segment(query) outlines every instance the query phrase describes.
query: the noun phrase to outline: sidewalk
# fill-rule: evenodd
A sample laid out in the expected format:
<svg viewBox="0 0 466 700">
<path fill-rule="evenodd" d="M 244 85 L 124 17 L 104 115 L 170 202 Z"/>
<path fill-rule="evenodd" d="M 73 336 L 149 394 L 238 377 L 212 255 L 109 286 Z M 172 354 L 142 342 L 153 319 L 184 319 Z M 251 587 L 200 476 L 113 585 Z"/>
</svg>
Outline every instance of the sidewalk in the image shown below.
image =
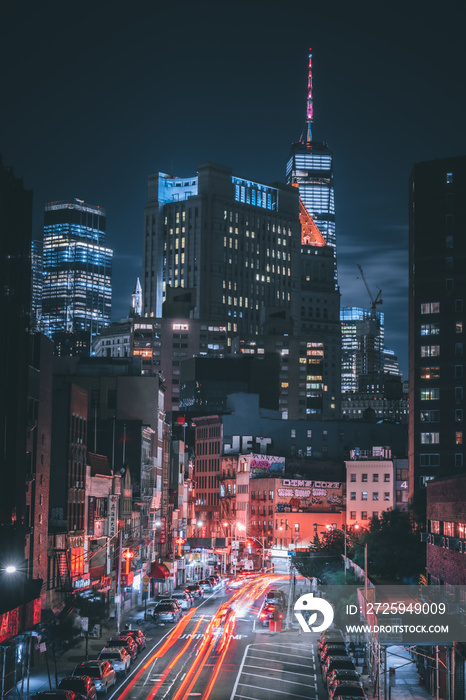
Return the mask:
<svg viewBox="0 0 466 700">
<path fill-rule="evenodd" d="M 54 662 L 51 654 L 48 650 L 42 653 L 34 651 L 34 665 L 30 668 L 29 687 L 29 696 L 43 690 L 47 690 L 51 687 L 56 688 L 58 682 L 66 675 L 72 672 L 77 664 L 86 660 L 86 637 L 79 637 L 72 648 L 67 650 Z M 102 624 L 102 638 L 88 638 L 88 659 L 95 659 L 108 640 L 117 633 L 117 623 L 115 618 L 110 618 Z M 124 631 L 127 624 L 131 627 L 144 629 L 144 606 L 140 605 L 121 614 L 120 631 Z M 27 677 L 17 684 L 18 692 L 23 697 L 27 697 Z M 153 605 L 153 601 L 148 602 L 148 608 Z"/>
<path fill-rule="evenodd" d="M 407 649 L 396 646 L 392 646 L 387 649 L 387 668 L 395 670 L 389 677 L 389 698 L 391 693 L 391 700 L 397 700 L 407 698 L 414 700 L 432 700 L 432 696 L 423 686 L 419 684 L 419 675 L 415 661 Z"/>
</svg>

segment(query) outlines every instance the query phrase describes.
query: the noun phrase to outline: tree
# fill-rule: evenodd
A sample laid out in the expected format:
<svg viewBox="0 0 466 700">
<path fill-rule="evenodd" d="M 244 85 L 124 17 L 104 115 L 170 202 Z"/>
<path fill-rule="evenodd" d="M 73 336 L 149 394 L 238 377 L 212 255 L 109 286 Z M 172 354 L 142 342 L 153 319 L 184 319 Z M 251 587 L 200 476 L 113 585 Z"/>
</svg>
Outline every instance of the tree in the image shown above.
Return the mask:
<svg viewBox="0 0 466 700">
<path fill-rule="evenodd" d="M 396 510 L 383 511 L 381 518 L 372 518 L 368 530 L 364 531 L 358 540 L 359 544 L 367 544 L 368 560 L 368 573 L 371 578 L 381 579 L 385 582 L 398 582 L 409 583 L 418 581 L 425 568 L 425 556 L 424 547 L 421 542 L 419 530 L 413 523 L 410 513 Z M 353 557 L 356 562 L 362 567 L 364 566 L 364 552 L 361 547 L 357 547 Z"/>
</svg>

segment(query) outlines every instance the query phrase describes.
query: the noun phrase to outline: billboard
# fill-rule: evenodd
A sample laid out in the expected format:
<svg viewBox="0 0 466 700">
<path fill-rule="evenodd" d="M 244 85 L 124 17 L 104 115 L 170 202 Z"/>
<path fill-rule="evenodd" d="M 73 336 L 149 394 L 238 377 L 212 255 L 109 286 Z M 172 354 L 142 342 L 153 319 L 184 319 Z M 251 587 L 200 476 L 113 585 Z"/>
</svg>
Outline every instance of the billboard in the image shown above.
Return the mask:
<svg viewBox="0 0 466 700">
<path fill-rule="evenodd" d="M 342 482 L 308 480 L 286 479 L 282 479 L 281 485 L 277 489 L 276 512 L 286 513 L 295 512 L 320 512 L 339 511 L 344 507 L 343 486 Z"/>
</svg>

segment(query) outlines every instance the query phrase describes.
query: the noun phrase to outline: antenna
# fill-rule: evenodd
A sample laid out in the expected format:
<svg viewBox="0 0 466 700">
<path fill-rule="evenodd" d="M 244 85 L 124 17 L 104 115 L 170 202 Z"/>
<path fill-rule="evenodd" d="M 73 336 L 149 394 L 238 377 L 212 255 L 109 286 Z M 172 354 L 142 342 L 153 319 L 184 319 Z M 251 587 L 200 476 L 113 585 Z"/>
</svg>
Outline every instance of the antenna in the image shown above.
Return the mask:
<svg viewBox="0 0 466 700">
<path fill-rule="evenodd" d="M 308 142 L 312 141 L 312 133 L 313 111 L 313 96 L 312 73 L 312 50 L 310 47 L 309 52 L 308 77 L 307 99 L 306 120 L 308 125 L 307 132 L 307 140 Z"/>
</svg>

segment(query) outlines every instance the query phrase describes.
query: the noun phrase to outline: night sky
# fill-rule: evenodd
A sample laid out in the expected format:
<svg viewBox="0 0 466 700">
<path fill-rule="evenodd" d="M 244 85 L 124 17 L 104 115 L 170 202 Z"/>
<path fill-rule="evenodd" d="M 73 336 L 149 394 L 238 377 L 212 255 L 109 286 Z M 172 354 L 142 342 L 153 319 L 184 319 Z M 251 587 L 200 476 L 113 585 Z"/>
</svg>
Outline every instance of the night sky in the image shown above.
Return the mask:
<svg viewBox="0 0 466 700">
<path fill-rule="evenodd" d="M 236 175 L 264 182 L 283 181 L 290 144 L 299 138 L 305 119 L 308 48 L 312 46 L 314 67 L 314 139 L 326 141 L 334 154 L 338 267 L 343 306 L 368 306 L 370 300 L 356 267 L 359 262 L 375 295 L 381 287 L 386 329 L 386 345 L 397 352 L 403 372 L 407 378 L 408 258 L 408 177 L 414 162 L 465 153 L 466 0 L 367 2 L 277 2 L 253 1 L 106 2 L 16 1 L 2 11 L 0 145 L 4 160 L 34 193 L 34 238 L 40 238 L 45 202 L 77 197 L 107 210 L 108 244 L 114 249 L 113 320 L 126 316 L 136 276 L 141 275 L 142 224 L 148 174 L 158 170 L 184 177 L 195 174 L 197 165 L 208 160 L 232 167 Z"/>
</svg>

